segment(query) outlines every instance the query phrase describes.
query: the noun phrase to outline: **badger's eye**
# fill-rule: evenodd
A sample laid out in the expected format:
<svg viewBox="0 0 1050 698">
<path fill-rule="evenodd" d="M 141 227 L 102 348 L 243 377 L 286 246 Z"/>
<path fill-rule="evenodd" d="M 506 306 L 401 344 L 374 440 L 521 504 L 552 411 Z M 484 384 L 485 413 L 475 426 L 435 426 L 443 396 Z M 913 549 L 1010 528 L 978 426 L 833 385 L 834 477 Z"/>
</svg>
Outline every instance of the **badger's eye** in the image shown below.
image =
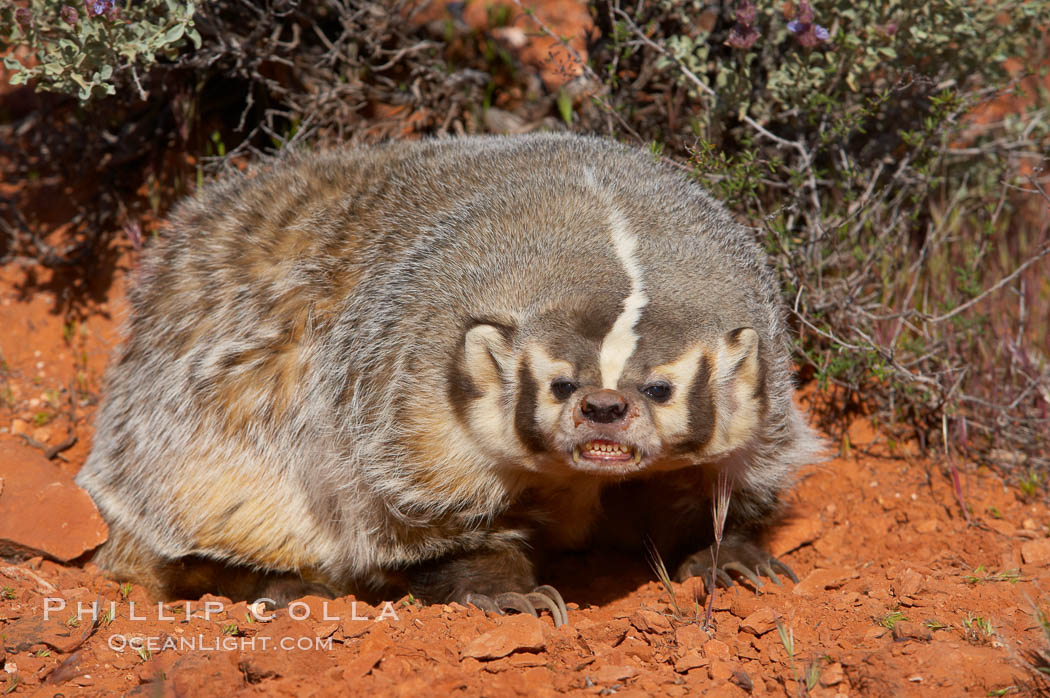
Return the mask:
<svg viewBox="0 0 1050 698">
<path fill-rule="evenodd" d="M 565 400 L 578 389 L 578 385 L 567 379 L 560 378 L 555 380 L 551 384 L 551 389 L 555 398 L 559 400 Z"/>
<path fill-rule="evenodd" d="M 672 391 L 671 384 L 661 381 L 642 386 L 641 392 L 647 397 L 655 402 L 660 403 L 666 402 L 670 398 Z"/>
</svg>

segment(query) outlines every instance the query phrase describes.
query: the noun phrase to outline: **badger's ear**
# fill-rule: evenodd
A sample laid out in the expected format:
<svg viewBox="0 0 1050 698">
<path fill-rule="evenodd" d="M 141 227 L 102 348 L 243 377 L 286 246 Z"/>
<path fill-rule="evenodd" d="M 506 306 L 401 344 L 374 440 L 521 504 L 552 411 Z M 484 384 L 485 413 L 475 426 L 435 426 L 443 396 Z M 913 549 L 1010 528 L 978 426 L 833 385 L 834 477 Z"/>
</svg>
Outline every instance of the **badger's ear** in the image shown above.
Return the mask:
<svg viewBox="0 0 1050 698">
<path fill-rule="evenodd" d="M 757 332 L 751 327 L 741 327 L 728 332 L 720 338 L 716 352 L 713 382 L 718 415 L 716 420 L 717 431 L 712 450 L 723 452 L 737 448 L 747 442 L 758 425 L 764 400 L 764 378 L 759 354 L 760 342 Z"/>
<path fill-rule="evenodd" d="M 466 374 L 477 387 L 484 389 L 502 382 L 504 376 L 513 376 L 514 364 L 511 343 L 512 329 L 506 326 L 490 324 L 477 324 L 470 328 L 465 335 L 463 360 Z"/>
<path fill-rule="evenodd" d="M 758 354 L 759 348 L 759 338 L 757 332 L 749 327 L 740 327 L 727 333 L 720 338 L 716 360 L 715 378 L 720 381 L 731 380 L 739 382 L 750 382 L 754 388 L 759 366 Z"/>
</svg>

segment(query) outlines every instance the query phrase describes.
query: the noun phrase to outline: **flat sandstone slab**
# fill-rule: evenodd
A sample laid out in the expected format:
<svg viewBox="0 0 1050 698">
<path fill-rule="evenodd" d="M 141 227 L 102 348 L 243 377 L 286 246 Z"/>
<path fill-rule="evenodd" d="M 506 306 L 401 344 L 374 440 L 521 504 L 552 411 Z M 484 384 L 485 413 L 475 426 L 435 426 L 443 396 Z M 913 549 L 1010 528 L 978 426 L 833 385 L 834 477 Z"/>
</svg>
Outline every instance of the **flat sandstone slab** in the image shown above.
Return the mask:
<svg viewBox="0 0 1050 698">
<path fill-rule="evenodd" d="M 39 451 L 14 440 L 0 440 L 0 556 L 7 558 L 26 558 L 40 555 L 60 561 L 68 562 L 97 547 L 107 539 L 108 529 L 87 492 L 76 485 L 71 476 L 47 460 Z"/>
</svg>

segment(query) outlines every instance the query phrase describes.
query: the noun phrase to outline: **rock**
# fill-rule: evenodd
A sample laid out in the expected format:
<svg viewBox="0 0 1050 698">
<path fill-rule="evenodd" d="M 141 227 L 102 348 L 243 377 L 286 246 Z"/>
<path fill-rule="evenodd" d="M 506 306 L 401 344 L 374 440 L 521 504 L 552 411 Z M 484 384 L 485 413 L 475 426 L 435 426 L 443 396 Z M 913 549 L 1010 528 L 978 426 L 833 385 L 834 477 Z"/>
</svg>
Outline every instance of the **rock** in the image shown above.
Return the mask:
<svg viewBox="0 0 1050 698">
<path fill-rule="evenodd" d="M 285 615 L 279 615 L 273 621 L 262 625 L 254 636 L 255 644 L 253 649 L 241 654 L 236 666 L 249 682 L 256 683 L 267 678 L 293 676 L 297 674 L 320 676 L 334 665 L 333 661 L 318 644 L 310 622 L 296 621 Z"/>
<path fill-rule="evenodd" d="M 705 643 L 704 648 L 704 655 L 709 658 L 729 659 L 730 651 L 727 644 L 719 640 L 712 639 Z"/>
<path fill-rule="evenodd" d="M 699 649 L 710 640 L 710 635 L 697 624 L 689 624 L 678 627 L 675 632 L 676 643 L 681 650 Z"/>
<path fill-rule="evenodd" d="M 632 666 L 626 665 L 604 665 L 594 671 L 590 676 L 595 683 L 602 684 L 613 684 L 635 676 L 639 673 L 638 669 Z"/>
<path fill-rule="evenodd" d="M 694 669 L 706 666 L 710 663 L 709 659 L 700 655 L 697 651 L 691 650 L 677 660 L 674 664 L 674 670 L 679 673 L 687 673 Z"/>
<path fill-rule="evenodd" d="M 642 632 L 661 634 L 671 632 L 673 629 L 668 619 L 661 614 L 651 610 L 645 609 L 641 609 L 632 615 L 631 620 L 631 624 L 637 629 Z"/>
<path fill-rule="evenodd" d="M 733 664 L 722 659 L 712 659 L 708 669 L 711 680 L 727 680 L 733 677 L 735 668 Z"/>
<path fill-rule="evenodd" d="M 770 552 L 774 557 L 778 557 L 811 543 L 819 537 L 822 530 L 822 524 L 819 518 L 815 517 L 791 519 L 783 525 L 776 527 L 769 543 Z"/>
<path fill-rule="evenodd" d="M 72 646 L 80 636 L 81 631 L 77 629 L 71 629 L 64 621 L 68 618 L 69 614 L 62 618 L 53 613 L 49 619 L 30 616 L 5 625 L 1 635 L 3 646 L 8 652 L 16 653 L 25 651 L 37 644 L 44 644 L 55 649 L 63 650 Z"/>
<path fill-rule="evenodd" d="M 820 683 L 824 686 L 835 686 L 842 682 L 845 678 L 843 668 L 841 663 L 836 662 L 829 665 L 822 670 L 820 678 Z"/>
<path fill-rule="evenodd" d="M 893 586 L 894 592 L 898 598 L 908 597 L 912 597 L 916 595 L 922 590 L 924 576 L 909 567 L 899 575 Z"/>
<path fill-rule="evenodd" d="M 87 493 L 76 485 L 67 473 L 51 463 L 38 451 L 14 441 L 0 441 L 0 556 L 22 559 L 42 555 L 67 563 L 106 541 L 108 529 Z"/>
<path fill-rule="evenodd" d="M 892 631 L 894 639 L 898 641 L 907 640 L 915 640 L 928 641 L 932 639 L 932 634 L 930 630 L 923 625 L 916 623 L 902 620 L 895 623 Z"/>
<path fill-rule="evenodd" d="M 245 676 L 235 662 L 236 654 L 232 652 L 206 652 L 187 654 L 175 661 L 172 670 L 165 675 L 165 683 L 173 695 L 205 695 L 219 685 L 232 692 L 245 684 Z"/>
<path fill-rule="evenodd" d="M 1028 541 L 1021 546 L 1021 557 L 1026 564 L 1035 564 L 1040 565 L 1050 562 L 1050 539 L 1044 538 L 1042 539 Z"/>
<path fill-rule="evenodd" d="M 762 608 L 749 615 L 740 623 L 740 630 L 748 632 L 757 637 L 762 635 L 776 627 L 776 616 L 772 610 L 768 608 Z"/>
<path fill-rule="evenodd" d="M 809 596 L 825 590 L 839 588 L 848 581 L 859 577 L 855 569 L 842 567 L 831 569 L 818 569 L 813 571 L 794 587 L 793 593 L 798 595 Z"/>
<path fill-rule="evenodd" d="M 589 642 L 594 641 L 612 646 L 618 645 L 624 638 L 631 627 L 630 622 L 622 617 L 608 621 L 599 623 L 585 619 L 581 619 L 575 623 L 575 627 L 583 638 Z"/>
<path fill-rule="evenodd" d="M 541 620 L 529 615 L 520 614 L 507 618 L 499 627 L 476 638 L 468 644 L 462 653 L 464 657 L 479 659 L 497 659 L 519 651 L 538 652 L 545 648 Z"/>
<path fill-rule="evenodd" d="M 28 434 L 29 432 L 28 422 L 21 419 L 14 419 L 11 424 L 10 431 L 12 435 Z"/>
<path fill-rule="evenodd" d="M 380 662 L 383 658 L 384 654 L 382 650 L 372 650 L 360 654 L 350 661 L 346 666 L 344 673 L 345 678 L 349 680 L 359 679 L 364 677 L 372 671 Z"/>
</svg>

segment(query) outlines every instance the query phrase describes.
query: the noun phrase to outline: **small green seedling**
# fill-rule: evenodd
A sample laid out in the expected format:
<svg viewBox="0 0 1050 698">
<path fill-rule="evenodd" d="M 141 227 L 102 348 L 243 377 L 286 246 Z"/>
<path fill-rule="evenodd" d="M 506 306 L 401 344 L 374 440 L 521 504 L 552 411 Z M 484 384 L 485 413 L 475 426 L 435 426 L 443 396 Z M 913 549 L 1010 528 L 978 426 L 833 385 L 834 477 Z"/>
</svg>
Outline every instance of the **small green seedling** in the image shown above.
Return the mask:
<svg viewBox="0 0 1050 698">
<path fill-rule="evenodd" d="M 971 614 L 963 620 L 963 625 L 967 639 L 973 642 L 983 642 L 995 633 L 993 626 L 989 620 L 983 617 Z"/>
<path fill-rule="evenodd" d="M 903 621 L 907 621 L 908 619 L 901 611 L 897 610 L 888 613 L 881 618 L 879 622 L 882 626 L 892 631 L 898 622 Z"/>
<path fill-rule="evenodd" d="M 982 582 L 1004 582 L 1015 583 L 1021 580 L 1020 570 L 1016 569 L 1005 570 L 1000 572 L 990 573 L 982 564 L 974 570 L 973 574 L 964 576 L 964 581 L 969 584 L 976 584 Z"/>
</svg>

